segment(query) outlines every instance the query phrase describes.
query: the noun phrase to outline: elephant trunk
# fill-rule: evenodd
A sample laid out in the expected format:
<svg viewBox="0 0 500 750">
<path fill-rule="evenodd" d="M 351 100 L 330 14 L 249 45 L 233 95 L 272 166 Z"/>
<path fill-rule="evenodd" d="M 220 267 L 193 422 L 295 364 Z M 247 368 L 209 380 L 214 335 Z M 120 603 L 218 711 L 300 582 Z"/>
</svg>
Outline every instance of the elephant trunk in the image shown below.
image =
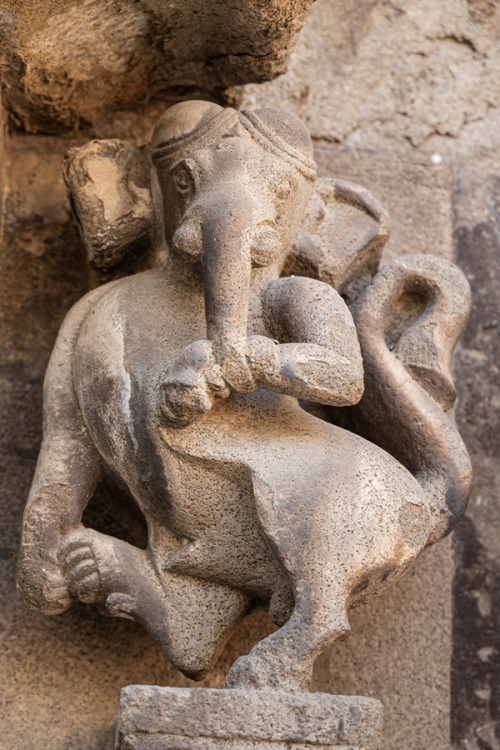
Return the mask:
<svg viewBox="0 0 500 750">
<path fill-rule="evenodd" d="M 244 191 L 241 184 L 235 185 L 229 184 L 224 187 L 224 193 L 212 194 L 210 207 L 204 210 L 201 222 L 202 256 L 207 337 L 212 343 L 215 355 L 222 368 L 225 379 L 236 391 L 247 392 L 254 390 L 255 386 L 245 356 L 247 335 L 249 300 L 252 265 L 268 265 L 276 260 L 281 251 L 281 240 L 274 226 L 274 217 L 249 194 Z"/>
<path fill-rule="evenodd" d="M 217 200 L 215 207 L 208 211 L 202 223 L 203 245 L 202 265 L 203 269 L 207 337 L 212 341 L 217 358 L 222 366 L 227 360 L 231 360 L 243 349 L 247 334 L 248 311 L 251 268 L 251 261 L 249 240 L 249 212 L 243 201 L 225 198 L 224 202 Z"/>
</svg>

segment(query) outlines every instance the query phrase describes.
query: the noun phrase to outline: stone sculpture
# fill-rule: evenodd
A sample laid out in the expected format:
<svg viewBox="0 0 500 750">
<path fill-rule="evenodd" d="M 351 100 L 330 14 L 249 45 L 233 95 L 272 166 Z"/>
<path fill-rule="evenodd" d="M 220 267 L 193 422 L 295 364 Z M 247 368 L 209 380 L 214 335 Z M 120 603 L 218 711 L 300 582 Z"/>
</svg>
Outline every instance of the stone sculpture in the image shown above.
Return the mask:
<svg viewBox="0 0 500 750">
<path fill-rule="evenodd" d="M 44 440 L 25 516 L 19 583 L 29 604 L 50 615 L 65 611 L 75 599 L 99 605 L 113 615 L 132 618 L 147 628 L 179 670 L 196 679 L 206 675 L 230 633 L 256 602 L 266 601 L 278 630 L 236 661 L 227 675 L 228 687 L 306 691 L 315 659 L 324 648 L 349 631 L 348 611 L 401 576 L 424 548 L 445 536 L 464 512 L 470 488 L 470 460 L 449 413 L 455 397 L 450 371 L 452 353 L 469 311 L 469 287 L 459 269 L 433 256 L 407 256 L 376 271 L 390 227 L 386 212 L 368 192 L 347 182 L 317 179 L 310 138 L 302 123 L 288 112 L 270 109 L 242 113 L 205 102 L 186 102 L 170 107 L 158 122 L 151 145 L 141 151 L 120 141 L 96 141 L 69 153 L 64 170 L 92 265 L 115 278 L 90 292 L 67 314 L 46 376 Z M 144 550 L 81 525 L 81 516 L 104 471 L 132 493 L 148 524 L 148 547 Z"/>
</svg>

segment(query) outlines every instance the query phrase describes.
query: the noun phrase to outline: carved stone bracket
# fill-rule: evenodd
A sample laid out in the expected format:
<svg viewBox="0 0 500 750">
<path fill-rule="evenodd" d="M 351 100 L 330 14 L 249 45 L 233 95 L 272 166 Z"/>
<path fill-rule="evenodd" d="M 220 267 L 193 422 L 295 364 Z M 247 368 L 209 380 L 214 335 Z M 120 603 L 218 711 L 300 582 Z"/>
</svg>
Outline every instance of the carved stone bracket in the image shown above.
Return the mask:
<svg viewBox="0 0 500 750">
<path fill-rule="evenodd" d="M 47 614 L 61 614 L 77 600 L 140 623 L 159 643 L 168 659 L 188 678 L 203 679 L 243 617 L 264 602 L 278 629 L 230 666 L 226 680 L 229 691 L 180 691 L 135 686 L 123 695 L 118 748 L 189 750 L 375 749 L 380 707 L 375 701 L 307 694 L 316 657 L 350 630 L 349 611 L 403 576 L 424 549 L 444 537 L 464 514 L 472 476 L 468 454 L 449 412 L 456 397 L 450 368 L 453 351 L 469 311 L 470 293 L 466 279 L 454 265 L 433 256 L 408 256 L 377 269 L 390 228 L 386 211 L 365 189 L 342 180 L 317 180 L 311 140 L 302 122 L 291 113 L 271 108 L 239 112 L 205 101 L 179 103 L 161 115 L 149 145 L 140 150 L 116 140 L 95 142 L 69 153 L 64 169 L 90 262 L 109 279 L 79 301 L 65 319 L 46 375 L 44 440 L 25 515 L 19 582 L 29 604 Z M 110 471 L 134 498 L 148 526 L 148 544 L 144 549 L 84 525 L 83 513 L 99 482 Z"/>
</svg>

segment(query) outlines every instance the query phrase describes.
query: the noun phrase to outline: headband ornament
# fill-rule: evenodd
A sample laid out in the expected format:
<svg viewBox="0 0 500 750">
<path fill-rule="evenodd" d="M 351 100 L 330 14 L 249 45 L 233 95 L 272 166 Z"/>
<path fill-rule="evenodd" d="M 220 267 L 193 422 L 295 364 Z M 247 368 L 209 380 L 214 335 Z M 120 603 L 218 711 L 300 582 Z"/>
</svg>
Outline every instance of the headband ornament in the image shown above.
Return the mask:
<svg viewBox="0 0 500 750">
<path fill-rule="evenodd" d="M 304 153 L 287 142 L 264 122 L 255 111 L 238 112 L 229 108 L 223 110 L 190 134 L 173 139 L 153 149 L 151 155 L 153 163 L 161 167 L 173 164 L 189 155 L 192 151 L 213 145 L 223 138 L 236 133 L 238 124 L 242 126 L 245 130 L 261 147 L 282 159 L 308 179 L 315 180 L 316 176 L 316 163 Z"/>
</svg>

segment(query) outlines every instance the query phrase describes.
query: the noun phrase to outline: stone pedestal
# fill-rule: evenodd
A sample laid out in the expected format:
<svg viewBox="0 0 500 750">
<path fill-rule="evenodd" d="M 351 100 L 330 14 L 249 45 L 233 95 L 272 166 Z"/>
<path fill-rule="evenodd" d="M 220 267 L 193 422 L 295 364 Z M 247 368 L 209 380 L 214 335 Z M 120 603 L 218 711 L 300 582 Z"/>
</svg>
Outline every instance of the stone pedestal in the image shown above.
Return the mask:
<svg viewBox="0 0 500 750">
<path fill-rule="evenodd" d="M 316 747 L 325 750 L 378 750 L 383 708 L 378 700 L 355 696 L 338 696 L 321 693 L 287 693 L 274 690 L 262 690 L 186 689 L 131 685 L 122 690 L 116 729 L 115 750 L 311 750 Z"/>
</svg>

